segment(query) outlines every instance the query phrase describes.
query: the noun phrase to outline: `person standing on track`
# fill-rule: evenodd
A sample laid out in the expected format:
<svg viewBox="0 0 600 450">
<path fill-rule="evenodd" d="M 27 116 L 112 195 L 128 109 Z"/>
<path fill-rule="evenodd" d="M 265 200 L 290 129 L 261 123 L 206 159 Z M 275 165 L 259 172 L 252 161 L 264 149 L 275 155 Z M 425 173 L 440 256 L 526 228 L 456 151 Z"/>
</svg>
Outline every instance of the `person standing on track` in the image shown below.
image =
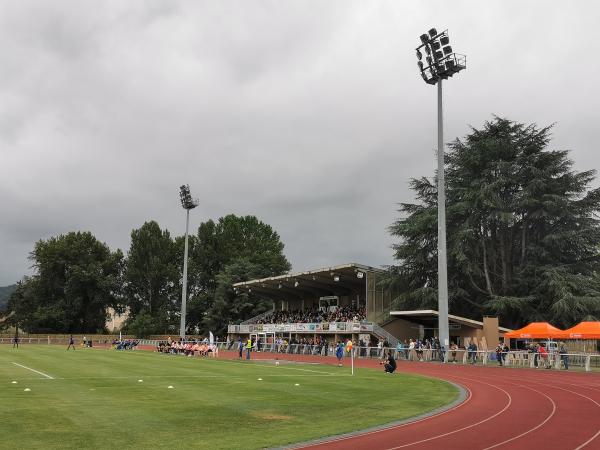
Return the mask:
<svg viewBox="0 0 600 450">
<path fill-rule="evenodd" d="M 73 335 L 70 335 L 69 342 L 69 344 L 67 348 L 67 351 L 72 347 L 75 352 L 75 348 Z"/>
<path fill-rule="evenodd" d="M 250 355 L 252 350 L 253 344 L 253 343 L 251 338 L 248 338 L 246 345 L 246 351 L 247 351 L 246 355 L 246 359 L 249 360 L 251 359 Z"/>
<path fill-rule="evenodd" d="M 503 345 L 500 343 L 499 343 L 495 350 L 497 360 L 499 365 L 502 366 L 503 364 L 503 360 L 502 356 L 503 350 Z"/>
<path fill-rule="evenodd" d="M 239 359 L 241 360 L 243 356 L 243 350 L 244 346 L 243 341 L 241 335 L 238 340 L 238 349 Z"/>
<path fill-rule="evenodd" d="M 568 356 L 568 351 L 564 342 L 560 343 L 559 351 L 560 357 L 563 364 L 565 368 L 565 370 L 568 370 L 568 363 L 569 365 Z"/>
</svg>

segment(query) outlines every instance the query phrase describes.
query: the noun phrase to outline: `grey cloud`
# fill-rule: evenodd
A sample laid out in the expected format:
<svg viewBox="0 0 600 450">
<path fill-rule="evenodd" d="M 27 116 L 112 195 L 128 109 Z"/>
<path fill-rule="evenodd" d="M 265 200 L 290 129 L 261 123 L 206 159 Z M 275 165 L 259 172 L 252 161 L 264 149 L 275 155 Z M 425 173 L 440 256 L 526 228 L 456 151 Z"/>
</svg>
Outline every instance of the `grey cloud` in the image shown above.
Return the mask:
<svg viewBox="0 0 600 450">
<path fill-rule="evenodd" d="M 581 43 L 598 41 L 595 20 L 599 7 L 592 0 L 572 3 L 502 1 L 412 2 L 309 1 L 105 2 L 100 6 L 74 0 L 59 2 L 4 2 L 0 19 L 0 156 L 0 285 L 13 282 L 29 271 L 28 255 L 36 240 L 72 230 L 87 229 L 114 248 L 128 249 L 130 230 L 153 218 L 176 235 L 184 233 L 184 215 L 178 203 L 177 186 L 186 181 L 202 204 L 192 215 L 192 224 L 229 213 L 257 215 L 280 232 L 295 270 L 350 261 L 378 265 L 393 262 L 387 226 L 397 218 L 397 202 L 412 200 L 407 181 L 412 177 L 432 174 L 435 167 L 435 89 L 424 84 L 417 74 L 414 50 L 420 34 L 431 26 L 448 27 L 454 49 L 468 54 L 468 69 L 445 85 L 445 131 L 448 142 L 491 117 L 493 113 L 524 122 L 556 123 L 554 147 L 572 149 L 577 169 L 598 167 L 594 137 L 600 114 L 593 101 L 600 93 L 595 77 L 600 64 L 596 58 L 583 58 Z"/>
</svg>

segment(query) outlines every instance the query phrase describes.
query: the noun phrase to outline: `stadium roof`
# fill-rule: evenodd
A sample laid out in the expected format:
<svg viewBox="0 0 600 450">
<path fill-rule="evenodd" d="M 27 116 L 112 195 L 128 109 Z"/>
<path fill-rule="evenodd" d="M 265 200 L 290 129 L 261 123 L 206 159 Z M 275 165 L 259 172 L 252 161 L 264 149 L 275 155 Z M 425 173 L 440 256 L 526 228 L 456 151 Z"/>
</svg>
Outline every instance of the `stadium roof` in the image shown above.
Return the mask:
<svg viewBox="0 0 600 450">
<path fill-rule="evenodd" d="M 366 281 L 369 274 L 377 273 L 382 274 L 385 270 L 355 263 L 349 263 L 341 265 L 300 272 L 292 272 L 282 275 L 236 283 L 232 286 L 238 290 L 248 290 L 267 297 L 284 297 L 300 299 L 310 296 L 346 295 L 364 293 L 366 288 Z"/>
<path fill-rule="evenodd" d="M 438 311 L 434 310 L 414 310 L 410 311 L 390 311 L 390 316 L 402 318 L 410 321 L 424 324 L 433 323 L 431 322 L 437 323 L 439 315 Z M 449 321 L 452 322 L 468 326 L 474 328 L 483 328 L 483 322 L 454 315 L 448 314 Z M 511 329 L 503 327 L 498 327 L 499 331 L 504 333 L 511 332 Z"/>
</svg>

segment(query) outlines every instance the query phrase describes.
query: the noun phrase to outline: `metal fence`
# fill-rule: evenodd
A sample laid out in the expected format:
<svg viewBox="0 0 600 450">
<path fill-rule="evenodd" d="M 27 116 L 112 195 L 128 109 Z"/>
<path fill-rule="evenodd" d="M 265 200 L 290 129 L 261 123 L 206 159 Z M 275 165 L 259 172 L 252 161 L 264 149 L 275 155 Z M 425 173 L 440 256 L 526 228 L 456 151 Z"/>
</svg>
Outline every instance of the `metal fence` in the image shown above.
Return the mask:
<svg viewBox="0 0 600 450">
<path fill-rule="evenodd" d="M 554 370 L 565 369 L 565 365 L 589 371 L 600 369 L 600 354 L 574 353 L 562 354 L 552 352 L 545 355 L 524 351 L 513 351 L 497 353 L 493 350 L 487 350 L 469 351 L 465 349 L 450 350 L 446 353 L 438 349 L 418 349 L 378 347 L 353 347 L 354 357 L 360 359 L 384 359 L 390 351 L 396 360 L 428 362 L 445 362 L 453 364 L 495 365 L 536 368 Z M 252 351 L 278 354 L 301 355 L 335 356 L 336 345 L 330 344 L 326 345 L 267 343 L 261 343 L 252 347 Z M 19 344 L 68 345 L 69 337 L 47 337 L 25 338 L 19 338 Z M 238 341 L 216 342 L 215 344 L 219 350 L 238 350 Z M 157 348 L 160 342 L 166 342 L 166 340 L 136 339 L 138 346 L 149 346 Z M 89 340 L 93 346 L 112 346 L 113 339 L 94 338 Z M 13 344 L 13 338 L 0 338 L 0 344 Z M 77 339 L 76 344 L 81 345 L 82 341 Z M 247 351 L 244 340 L 243 352 Z M 349 354 L 344 352 L 345 358 Z"/>
</svg>

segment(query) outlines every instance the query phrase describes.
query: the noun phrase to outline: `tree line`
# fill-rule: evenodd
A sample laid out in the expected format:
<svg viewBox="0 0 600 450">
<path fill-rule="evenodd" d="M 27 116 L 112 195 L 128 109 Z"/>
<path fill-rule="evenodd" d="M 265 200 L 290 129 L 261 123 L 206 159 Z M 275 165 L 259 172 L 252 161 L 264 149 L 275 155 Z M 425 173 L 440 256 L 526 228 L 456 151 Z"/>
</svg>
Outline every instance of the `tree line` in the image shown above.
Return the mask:
<svg viewBox="0 0 600 450">
<path fill-rule="evenodd" d="M 27 333 L 89 333 L 104 332 L 108 307 L 120 312 L 128 311 L 129 316 L 124 329 L 139 336 L 154 334 L 178 334 L 180 316 L 184 237 L 173 237 L 155 221 L 149 221 L 131 232 L 131 244 L 126 256 L 121 250 L 113 251 L 89 232 L 72 232 L 37 242 L 30 255 L 35 274 L 20 281 L 9 299 L 4 324 L 17 325 Z M 224 334 L 227 325 L 263 312 L 272 306 L 265 300 L 250 300 L 247 293 L 235 294 L 231 285 L 235 282 L 282 274 L 292 268 L 283 253 L 284 246 L 277 232 L 254 216 L 227 215 L 216 222 L 209 220 L 200 225 L 196 234 L 189 236 L 187 327 L 189 333 L 211 331 Z"/>
</svg>

